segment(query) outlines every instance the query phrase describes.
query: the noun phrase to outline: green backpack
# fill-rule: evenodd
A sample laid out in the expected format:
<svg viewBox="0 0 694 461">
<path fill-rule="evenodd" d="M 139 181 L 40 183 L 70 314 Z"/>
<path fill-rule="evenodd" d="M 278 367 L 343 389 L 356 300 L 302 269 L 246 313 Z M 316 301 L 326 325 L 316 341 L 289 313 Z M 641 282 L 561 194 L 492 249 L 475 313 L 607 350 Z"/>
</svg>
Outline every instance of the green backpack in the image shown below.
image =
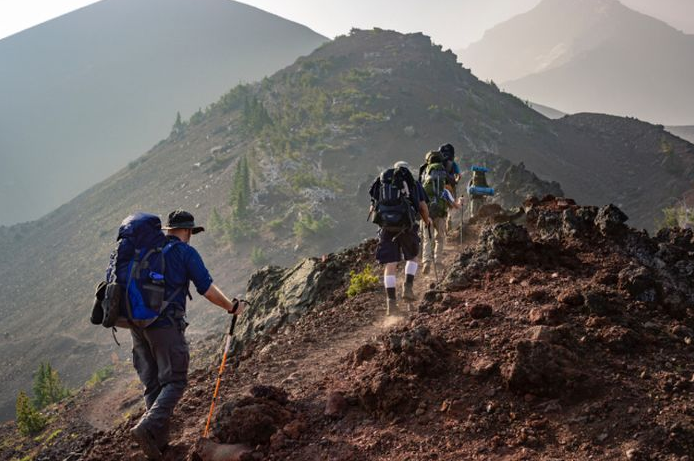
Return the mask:
<svg viewBox="0 0 694 461">
<path fill-rule="evenodd" d="M 446 216 L 448 207 L 447 203 L 443 196 L 448 175 L 444 165 L 440 161 L 428 164 L 423 176 L 423 187 L 429 198 L 429 213 L 431 218 L 440 218 Z"/>
</svg>

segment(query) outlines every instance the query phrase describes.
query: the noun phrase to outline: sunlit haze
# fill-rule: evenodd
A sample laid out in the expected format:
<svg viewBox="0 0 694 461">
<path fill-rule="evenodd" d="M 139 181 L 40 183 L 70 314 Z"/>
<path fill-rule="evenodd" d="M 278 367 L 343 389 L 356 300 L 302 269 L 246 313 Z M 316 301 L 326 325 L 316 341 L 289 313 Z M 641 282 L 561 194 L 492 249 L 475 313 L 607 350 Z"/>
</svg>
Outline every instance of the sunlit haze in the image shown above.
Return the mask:
<svg viewBox="0 0 694 461">
<path fill-rule="evenodd" d="M 353 0 L 349 2 L 338 0 L 250 0 L 242 2 L 302 24 L 330 38 L 347 33 L 354 27 L 363 28 L 380 27 L 406 32 L 422 31 L 447 48 L 461 48 L 481 38 L 485 30 L 500 22 L 534 7 L 541 0 L 438 0 L 434 1 L 414 0 Z M 0 38 L 8 36 L 76 9 L 95 2 L 91 0 L 3 0 L 0 4 Z M 677 28 L 688 33 L 694 33 L 694 0 L 663 0 L 656 2 L 649 0 L 622 0 L 625 5 L 665 21 Z"/>
</svg>

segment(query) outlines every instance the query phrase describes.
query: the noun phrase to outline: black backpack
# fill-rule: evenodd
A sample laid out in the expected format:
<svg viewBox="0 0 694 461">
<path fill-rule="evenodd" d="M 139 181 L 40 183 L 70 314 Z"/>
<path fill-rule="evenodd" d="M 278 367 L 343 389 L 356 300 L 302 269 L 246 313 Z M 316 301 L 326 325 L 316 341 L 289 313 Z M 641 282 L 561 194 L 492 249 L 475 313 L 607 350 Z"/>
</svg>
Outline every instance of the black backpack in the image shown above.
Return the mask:
<svg viewBox="0 0 694 461">
<path fill-rule="evenodd" d="M 403 168 L 391 169 L 384 170 L 372 186 L 371 192 L 373 209 L 373 217 L 372 221 L 386 231 L 399 232 L 412 227 L 415 222 L 415 216 L 410 197 L 416 186 L 413 178 L 409 170 Z"/>
</svg>

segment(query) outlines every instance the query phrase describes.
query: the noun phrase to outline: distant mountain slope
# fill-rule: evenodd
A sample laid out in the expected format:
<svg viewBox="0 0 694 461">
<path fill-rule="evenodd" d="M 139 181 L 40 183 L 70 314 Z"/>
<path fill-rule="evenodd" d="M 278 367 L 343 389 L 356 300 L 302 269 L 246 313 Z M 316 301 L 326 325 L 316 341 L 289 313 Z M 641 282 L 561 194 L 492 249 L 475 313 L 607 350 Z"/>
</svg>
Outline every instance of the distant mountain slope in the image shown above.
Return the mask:
<svg viewBox="0 0 694 461">
<path fill-rule="evenodd" d="M 533 103 L 529 103 L 530 107 L 548 118 L 553 119 L 563 118 L 567 114 L 553 108 L 539 104 Z"/>
<path fill-rule="evenodd" d="M 443 51 L 423 35 L 376 30 L 358 31 L 330 42 L 260 83 L 237 86 L 129 166 L 38 221 L 0 229 L 0 347 L 5 352 L 0 360 L 1 415 L 11 412 L 16 390 L 30 382 L 31 374 L 41 360 L 50 360 L 71 383 L 80 383 L 116 349 L 106 329 L 88 325 L 91 289 L 101 276 L 120 219 L 137 209 L 163 214 L 176 207 L 190 209 L 209 230 L 194 239 L 218 283 L 232 294 L 242 289 L 250 271 L 266 262 L 288 264 L 305 254 L 326 254 L 375 234 L 375 227 L 366 221 L 368 202 L 366 190 L 379 170 L 402 158 L 417 166 L 427 151 L 449 141 L 455 145 L 461 165 L 467 172 L 472 164 L 491 166 L 490 181 L 505 206 L 519 204 L 527 194 L 568 194 L 585 203 L 600 204 L 615 202 L 623 206 L 634 225 L 651 227 L 669 201 L 691 187 L 694 176 L 694 147 L 655 126 L 629 119 L 583 114 L 552 121 L 533 110 L 517 98 L 483 82 L 461 67 L 452 53 Z M 190 308 L 192 333 L 200 335 L 221 327 L 219 311 L 196 301 Z M 243 164 L 248 164 L 247 192 L 241 193 Z"/>
<path fill-rule="evenodd" d="M 124 166 L 168 133 L 178 110 L 187 117 L 216 99 L 224 91 L 241 81 L 254 81 L 283 67 L 327 40 L 303 26 L 231 0 L 104 0 L 0 41 L 0 211 L 0 224 L 8 224 L 40 217 Z"/>
<path fill-rule="evenodd" d="M 665 129 L 675 135 L 692 143 L 694 143 L 694 126 L 669 126 Z"/>
<path fill-rule="evenodd" d="M 680 32 L 660 21 L 627 8 L 615 0 L 544 0 L 534 9 L 488 30 L 482 40 L 459 52 L 460 60 L 474 72 L 501 83 L 502 88 L 524 98 L 569 112 L 597 112 L 636 117 L 656 123 L 683 124 L 692 122 L 694 99 L 691 83 L 694 79 L 694 36 Z"/>
</svg>

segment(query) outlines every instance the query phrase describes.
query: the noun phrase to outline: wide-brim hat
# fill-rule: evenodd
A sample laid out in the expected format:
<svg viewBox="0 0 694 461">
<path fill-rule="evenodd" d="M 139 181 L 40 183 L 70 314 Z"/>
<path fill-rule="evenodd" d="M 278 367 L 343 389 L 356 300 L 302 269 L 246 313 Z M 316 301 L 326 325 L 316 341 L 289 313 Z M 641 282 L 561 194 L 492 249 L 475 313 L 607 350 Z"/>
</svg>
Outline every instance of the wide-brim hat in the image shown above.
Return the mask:
<svg viewBox="0 0 694 461">
<path fill-rule="evenodd" d="M 192 229 L 192 233 L 196 234 L 204 231 L 204 227 L 195 225 L 194 216 L 190 213 L 183 210 L 175 210 L 169 214 L 166 226 L 162 226 L 162 229 L 166 230 L 175 229 Z"/>
</svg>

